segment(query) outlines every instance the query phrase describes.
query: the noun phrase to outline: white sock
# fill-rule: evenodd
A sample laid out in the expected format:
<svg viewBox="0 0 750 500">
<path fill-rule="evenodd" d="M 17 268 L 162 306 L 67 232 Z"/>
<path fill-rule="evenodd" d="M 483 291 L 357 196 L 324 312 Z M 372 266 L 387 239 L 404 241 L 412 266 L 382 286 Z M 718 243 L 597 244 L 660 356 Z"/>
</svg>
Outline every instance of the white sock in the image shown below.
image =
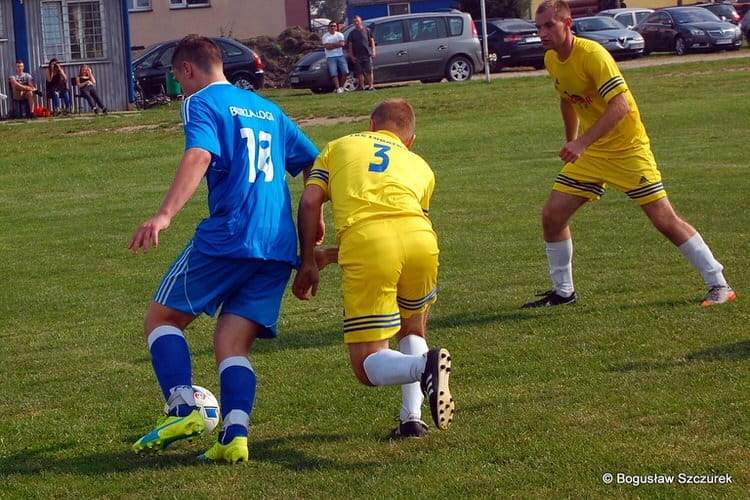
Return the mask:
<svg viewBox="0 0 750 500">
<path fill-rule="evenodd" d="M 553 284 L 554 291 L 559 295 L 563 297 L 570 297 L 574 291 L 572 272 L 572 256 L 573 252 L 572 239 L 556 242 L 546 242 L 546 253 L 548 261 L 550 274 Z"/>
<path fill-rule="evenodd" d="M 426 362 L 426 357 L 419 355 L 407 355 L 391 349 L 384 349 L 370 355 L 364 360 L 363 365 L 366 374 L 371 383 L 376 386 L 393 385 L 401 385 L 411 383 L 420 380 L 420 376 L 424 369 Z"/>
<path fill-rule="evenodd" d="M 710 249 L 704 241 L 698 232 L 678 247 L 680 251 L 687 259 L 699 272 L 703 278 L 706 285 L 709 289 L 715 286 L 727 286 L 727 282 L 723 275 L 723 267 L 714 257 Z"/>
<path fill-rule="evenodd" d="M 403 422 L 416 419 L 421 420 L 421 408 L 424 398 L 419 381 L 401 385 L 402 393 L 402 406 L 400 412 L 400 420 Z M 423 355 L 428 352 L 428 348 L 426 340 L 422 337 L 418 335 L 410 334 L 401 339 L 399 346 L 401 353 L 409 355 Z"/>
</svg>

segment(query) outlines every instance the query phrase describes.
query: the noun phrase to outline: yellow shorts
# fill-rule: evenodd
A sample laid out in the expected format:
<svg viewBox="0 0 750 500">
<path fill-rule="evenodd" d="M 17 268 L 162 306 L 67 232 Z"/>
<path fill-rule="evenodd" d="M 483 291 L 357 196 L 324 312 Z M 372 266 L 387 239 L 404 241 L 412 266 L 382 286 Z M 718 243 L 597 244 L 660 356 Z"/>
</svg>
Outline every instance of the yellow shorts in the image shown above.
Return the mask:
<svg viewBox="0 0 750 500">
<path fill-rule="evenodd" d="M 340 240 L 338 263 L 342 270 L 342 282 L 344 309 L 344 343 L 353 343 L 377 341 L 392 338 L 400 328 L 401 320 L 426 311 L 437 298 L 438 251 L 437 237 L 429 222 L 416 216 L 369 222 L 358 225 L 345 231 Z"/>
<path fill-rule="evenodd" d="M 599 200 L 608 184 L 627 195 L 641 206 L 667 196 L 662 183 L 662 178 L 655 161 L 653 154 L 650 150 L 643 150 L 635 154 L 621 157 L 603 157 L 584 154 L 574 163 L 566 163 L 556 179 L 553 188 L 557 191 L 586 198 L 590 201 Z"/>
</svg>

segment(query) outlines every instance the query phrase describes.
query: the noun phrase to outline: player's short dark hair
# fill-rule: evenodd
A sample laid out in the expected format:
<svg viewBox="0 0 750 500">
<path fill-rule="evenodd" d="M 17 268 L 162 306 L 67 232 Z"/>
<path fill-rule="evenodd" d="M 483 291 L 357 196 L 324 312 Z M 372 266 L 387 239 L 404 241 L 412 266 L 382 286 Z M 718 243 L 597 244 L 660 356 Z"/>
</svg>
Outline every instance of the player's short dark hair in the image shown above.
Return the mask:
<svg viewBox="0 0 750 500">
<path fill-rule="evenodd" d="M 571 11 L 570 6 L 566 0 L 543 0 L 538 6 L 536 10 L 537 15 L 549 9 L 553 9 L 556 13 L 556 17 L 562 20 L 566 19 L 571 17 Z"/>
<path fill-rule="evenodd" d="M 209 73 L 215 64 L 222 65 L 221 51 L 214 41 L 207 37 L 201 35 L 191 34 L 181 39 L 178 43 L 174 51 L 171 62 L 172 66 L 178 65 L 184 61 L 189 61 L 205 73 Z"/>
<path fill-rule="evenodd" d="M 412 107 L 406 100 L 398 98 L 390 98 L 381 102 L 372 112 L 371 117 L 377 129 L 381 129 L 388 130 L 398 135 L 405 144 L 408 141 L 414 136 L 416 118 Z"/>
</svg>

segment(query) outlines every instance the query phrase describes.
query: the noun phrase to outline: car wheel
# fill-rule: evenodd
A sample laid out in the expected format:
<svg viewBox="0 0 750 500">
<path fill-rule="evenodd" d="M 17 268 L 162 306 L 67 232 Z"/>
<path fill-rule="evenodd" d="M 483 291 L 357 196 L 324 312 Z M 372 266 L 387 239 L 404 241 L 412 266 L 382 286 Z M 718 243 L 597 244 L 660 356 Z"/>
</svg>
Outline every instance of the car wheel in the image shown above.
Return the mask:
<svg viewBox="0 0 750 500">
<path fill-rule="evenodd" d="M 347 77 L 346 81 L 344 83 L 344 87 L 345 91 L 354 91 L 358 89 L 359 85 L 358 79 L 352 74 L 350 73 Z"/>
<path fill-rule="evenodd" d="M 136 109 L 141 110 L 145 109 L 144 108 L 144 97 L 142 91 L 138 89 L 135 89 L 135 103 Z"/>
<path fill-rule="evenodd" d="M 473 72 L 471 62 L 466 58 L 462 56 L 458 56 L 451 60 L 448 65 L 446 76 L 449 81 L 465 81 L 471 79 Z"/>
<path fill-rule="evenodd" d="M 497 52 L 493 50 L 488 50 L 487 63 L 491 73 L 502 71 L 502 66 L 500 62 L 499 63 L 499 58 Z"/>
<path fill-rule="evenodd" d="M 233 85 L 243 89 L 250 90 L 255 90 L 253 82 L 248 75 L 243 73 L 239 73 L 232 76 L 230 81 Z"/>
<path fill-rule="evenodd" d="M 675 40 L 675 47 L 674 49 L 677 55 L 681 56 L 686 54 L 687 52 L 687 47 L 683 38 L 678 36 Z"/>
</svg>

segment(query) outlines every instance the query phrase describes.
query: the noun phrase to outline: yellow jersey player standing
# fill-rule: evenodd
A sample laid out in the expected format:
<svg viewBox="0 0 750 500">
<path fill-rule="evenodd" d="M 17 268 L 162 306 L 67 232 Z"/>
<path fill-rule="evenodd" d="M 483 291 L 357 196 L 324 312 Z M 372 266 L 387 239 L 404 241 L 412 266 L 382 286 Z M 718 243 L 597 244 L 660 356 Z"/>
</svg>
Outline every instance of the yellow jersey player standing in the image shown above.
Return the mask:
<svg viewBox="0 0 750 500">
<path fill-rule="evenodd" d="M 319 281 L 319 267 L 336 258 L 330 251 L 315 251 L 316 229 L 324 202 L 331 200 L 338 245 L 338 262 L 341 268 L 344 309 L 344 341 L 347 345 L 354 373 L 363 384 L 371 386 L 402 385 L 402 402 L 399 425 L 392 433 L 392 437 L 422 437 L 427 427 L 421 419 L 421 408 L 424 396 L 428 397 L 434 423 L 438 429 L 447 429 L 452 422 L 454 407 L 448 384 L 451 362 L 447 349 L 428 349 L 425 335 L 428 313 L 437 296 L 438 250 L 437 237 L 427 216 L 434 187 L 434 173 L 423 159 L 409 150 L 414 141 L 415 118 L 412 106 L 402 99 L 388 99 L 379 104 L 371 115 L 369 131 L 349 135 L 329 143 L 315 161 L 300 201 L 298 220 L 302 262 L 294 281 L 293 292 L 300 300 L 307 300 L 309 292 L 316 294 Z M 399 351 L 389 349 L 389 339 L 395 336 L 399 345 Z"/>
<path fill-rule="evenodd" d="M 625 193 L 641 207 L 656 229 L 671 241 L 701 274 L 709 292 L 700 305 L 707 306 L 733 301 L 736 296 L 723 275 L 723 267 L 714 257 L 699 233 L 676 213 L 668 199 L 636 103 L 618 67 L 608 52 L 596 42 L 576 37 L 571 32 L 572 19 L 569 5 L 563 0 L 545 0 L 537 8 L 535 22 L 546 51 L 545 64 L 560 98 L 560 106 L 567 141 L 558 154 L 565 164 L 542 211 L 542 226 L 553 289 L 540 295 L 541 299 L 525 303 L 524 308 L 572 304 L 577 300 L 572 277 L 572 238 L 568 221 L 583 204 L 600 198 L 608 184 Z M 579 136 L 579 124 L 583 132 Z"/>
</svg>

